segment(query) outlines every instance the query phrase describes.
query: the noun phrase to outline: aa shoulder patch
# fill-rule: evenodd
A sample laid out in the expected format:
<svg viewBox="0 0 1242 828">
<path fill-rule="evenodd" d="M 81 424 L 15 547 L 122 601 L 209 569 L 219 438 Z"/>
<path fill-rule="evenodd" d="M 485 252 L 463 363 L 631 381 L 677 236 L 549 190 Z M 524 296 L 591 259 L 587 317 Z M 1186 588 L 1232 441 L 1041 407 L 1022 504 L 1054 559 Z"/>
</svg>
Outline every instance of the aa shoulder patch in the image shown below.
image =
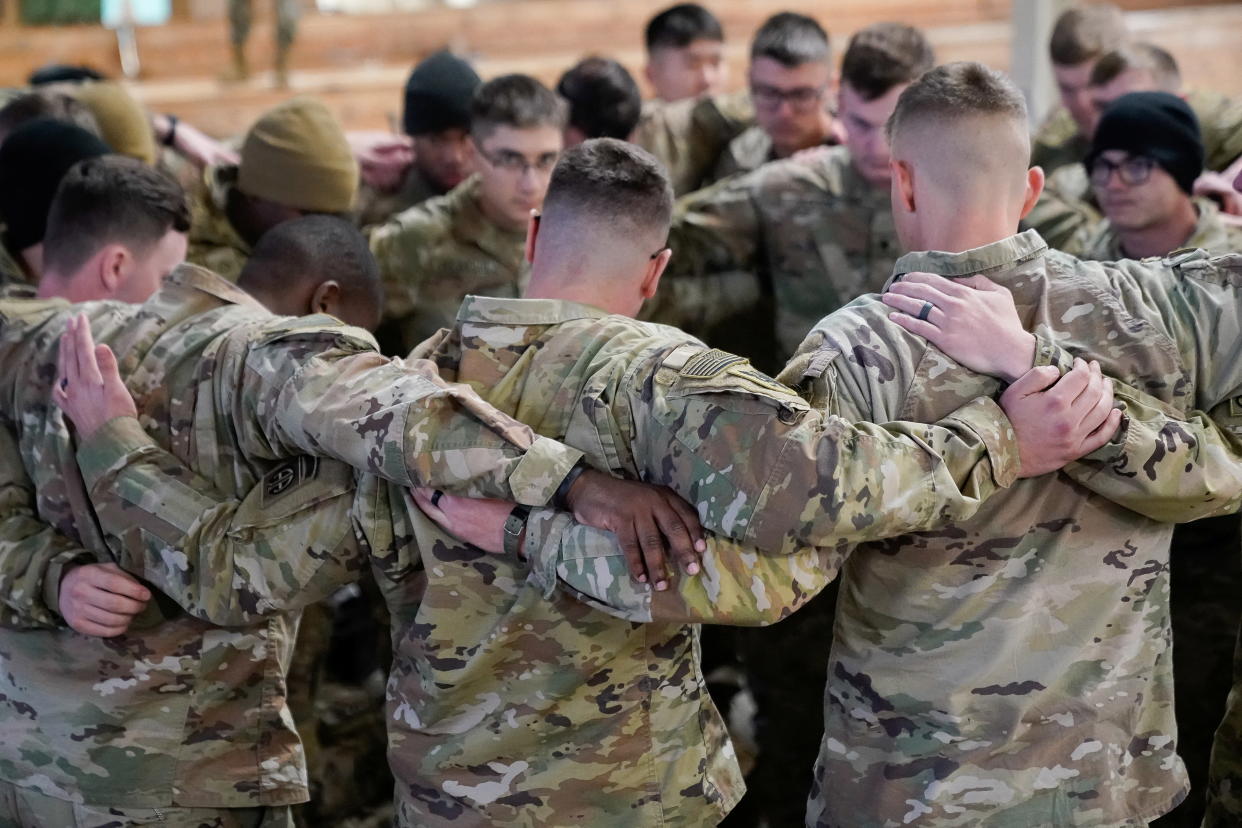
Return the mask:
<svg viewBox="0 0 1242 828">
<path fill-rule="evenodd" d="M 272 504 L 278 499 L 306 482 L 315 478 L 318 470 L 318 459 L 310 456 L 300 456 L 287 462 L 267 473 L 262 480 L 262 506 L 266 507 Z"/>
<path fill-rule="evenodd" d="M 736 366 L 748 365 L 749 361 L 745 358 L 717 349 L 709 349 L 690 358 L 678 373 L 683 377 L 694 379 L 709 379 L 717 377 L 723 372 Z"/>
</svg>

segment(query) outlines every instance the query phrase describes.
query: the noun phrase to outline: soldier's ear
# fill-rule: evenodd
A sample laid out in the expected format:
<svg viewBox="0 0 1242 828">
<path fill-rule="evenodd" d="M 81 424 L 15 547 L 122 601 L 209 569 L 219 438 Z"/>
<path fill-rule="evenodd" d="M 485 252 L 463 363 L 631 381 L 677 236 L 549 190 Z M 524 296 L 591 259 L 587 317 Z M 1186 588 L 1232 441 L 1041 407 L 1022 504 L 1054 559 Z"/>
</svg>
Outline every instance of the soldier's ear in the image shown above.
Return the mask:
<svg viewBox="0 0 1242 828">
<path fill-rule="evenodd" d="M 537 240 L 541 224 L 541 214 L 536 210 L 531 210 L 529 218 L 526 238 L 525 243 L 525 259 L 527 263 L 533 263 Z"/>
<path fill-rule="evenodd" d="M 97 275 L 105 296 L 111 296 L 115 294 L 127 278 L 128 271 L 132 264 L 132 258 L 126 248 L 122 245 L 114 243 L 105 246 L 100 252 L 98 259 L 98 270 Z"/>
<path fill-rule="evenodd" d="M 916 201 L 913 169 L 908 162 L 893 158 L 890 162 L 893 185 L 892 199 L 894 208 L 906 213 L 913 213 L 916 209 Z"/>
<path fill-rule="evenodd" d="M 1036 166 L 1028 170 L 1026 176 L 1026 191 L 1020 217 L 1025 218 L 1033 208 L 1043 192 L 1045 181 L 1045 175 L 1042 167 Z"/>
<path fill-rule="evenodd" d="M 341 291 L 339 283 L 334 280 L 326 280 L 318 285 L 312 294 L 308 313 L 323 313 L 340 317 Z"/>
<path fill-rule="evenodd" d="M 669 248 L 665 248 L 656 256 L 649 261 L 647 272 L 640 287 L 641 295 L 646 299 L 653 298 L 658 289 L 659 281 L 671 258 L 673 251 Z"/>
</svg>

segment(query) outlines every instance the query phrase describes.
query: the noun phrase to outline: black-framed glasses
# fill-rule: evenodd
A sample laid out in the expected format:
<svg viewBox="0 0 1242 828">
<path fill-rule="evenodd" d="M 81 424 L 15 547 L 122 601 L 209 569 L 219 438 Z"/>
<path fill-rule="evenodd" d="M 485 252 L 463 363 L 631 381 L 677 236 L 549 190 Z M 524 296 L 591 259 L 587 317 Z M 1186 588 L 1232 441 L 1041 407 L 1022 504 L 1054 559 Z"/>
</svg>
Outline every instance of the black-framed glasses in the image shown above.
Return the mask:
<svg viewBox="0 0 1242 828">
<path fill-rule="evenodd" d="M 801 111 L 808 111 L 817 105 L 822 99 L 827 89 L 826 85 L 818 87 L 799 87 L 791 89 L 782 89 L 765 84 L 751 82 L 750 86 L 751 96 L 755 106 L 771 110 L 776 110 L 785 102 L 789 103 L 794 110 Z"/>
<path fill-rule="evenodd" d="M 491 154 L 478 147 L 479 154 L 492 166 L 503 171 L 516 174 L 523 174 L 529 170 L 533 170 L 542 174 L 547 174 L 553 169 L 559 157 L 559 153 L 551 152 L 541 154 L 533 161 L 519 153 L 509 150 L 502 150 Z"/>
<path fill-rule="evenodd" d="M 1151 157 L 1139 155 L 1130 156 L 1119 162 L 1115 162 L 1101 156 L 1094 159 L 1091 166 L 1090 175 L 1092 184 L 1098 187 L 1106 187 L 1115 171 L 1125 186 L 1138 186 L 1147 182 L 1156 163 Z"/>
</svg>

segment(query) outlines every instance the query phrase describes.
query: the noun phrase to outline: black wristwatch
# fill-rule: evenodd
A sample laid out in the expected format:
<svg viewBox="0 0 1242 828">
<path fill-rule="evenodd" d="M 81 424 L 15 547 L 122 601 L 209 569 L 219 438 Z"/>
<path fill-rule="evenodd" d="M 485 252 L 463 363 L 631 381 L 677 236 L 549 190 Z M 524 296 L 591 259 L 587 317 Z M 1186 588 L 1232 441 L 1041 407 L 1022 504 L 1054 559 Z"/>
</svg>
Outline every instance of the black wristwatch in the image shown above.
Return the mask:
<svg viewBox="0 0 1242 828">
<path fill-rule="evenodd" d="M 167 131 L 161 140 L 162 144 L 167 147 L 173 147 L 175 142 L 177 128 L 179 121 L 176 115 L 169 114 L 164 115 L 168 120 L 169 126 Z"/>
<path fill-rule="evenodd" d="M 555 508 L 561 511 L 570 511 L 567 501 L 568 493 L 573 484 L 583 472 L 590 468 L 583 457 L 578 460 L 564 478 L 553 495 L 552 504 Z"/>
<path fill-rule="evenodd" d="M 522 505 L 515 505 L 506 519 L 503 529 L 504 531 L 503 550 L 506 555 L 521 561 L 520 544 L 530 513 L 530 508 Z"/>
</svg>

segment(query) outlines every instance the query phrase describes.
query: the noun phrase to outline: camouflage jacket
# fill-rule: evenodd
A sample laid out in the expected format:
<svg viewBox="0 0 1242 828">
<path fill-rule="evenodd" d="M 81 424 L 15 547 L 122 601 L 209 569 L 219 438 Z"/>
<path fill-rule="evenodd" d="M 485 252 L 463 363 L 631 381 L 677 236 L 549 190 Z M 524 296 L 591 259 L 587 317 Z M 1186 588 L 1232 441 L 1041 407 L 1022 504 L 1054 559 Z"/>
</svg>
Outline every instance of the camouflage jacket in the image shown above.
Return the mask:
<svg viewBox="0 0 1242 828">
<path fill-rule="evenodd" d="M 1080 234 L 1090 232 L 1104 220 L 1096 199 L 1084 164 L 1076 162 L 1060 166 L 1047 177 L 1045 187 L 1036 204 L 1022 222 L 1023 229 L 1036 230 L 1052 249 L 1067 250 L 1071 242 Z"/>
<path fill-rule="evenodd" d="M 695 655 L 696 631 L 683 622 L 773 623 L 816 593 L 837 569 L 840 544 L 968 514 L 1013 471 L 1009 428 L 989 400 L 973 402 L 938 427 L 854 426 L 820 418 L 789 390 L 677 332 L 566 303 L 471 298 L 454 329 L 423 346 L 447 375 L 470 384 L 499 407 L 527 417 L 542 431 L 589 447 L 592 463 L 629 476 L 659 479 L 696 498 L 716 530 L 701 578 L 679 580 L 676 590 L 658 594 L 629 581 L 623 558 L 608 536 L 571 525 L 568 516 L 540 511 L 531 519 L 525 545 L 531 565 L 484 556 L 445 535 L 424 519 L 403 492 L 365 478 L 321 473 L 273 508 L 262 484 L 243 502 L 221 503 L 207 481 L 178 480 L 179 462 L 157 450 L 134 421 L 114 420 L 78 452 L 104 527 L 122 538 L 122 563 L 175 596 L 192 614 L 223 624 L 248 623 L 264 612 L 305 605 L 354 575 L 368 552 L 393 614 L 395 663 L 389 685 L 391 748 L 402 824 L 522 824 L 535 812 L 542 824 L 702 824 L 719 819 L 740 796 L 740 779 L 723 727 L 703 689 Z M 640 628 L 587 610 L 572 595 L 628 619 L 661 622 Z M 697 423 L 711 421 L 720 440 L 703 442 Z M 726 536 L 726 532 L 777 553 L 765 555 Z M 314 550 L 290 561 L 283 548 Z M 736 456 L 766 458 L 738 468 Z M 233 573 L 222 590 L 219 572 Z"/>
<path fill-rule="evenodd" d="M 888 191 L 871 186 L 856 173 L 845 147 L 837 148 L 808 161 L 793 159 L 770 163 L 751 173 L 721 183 L 678 202 L 669 243 L 674 252 L 665 282 L 731 271 L 749 271 L 770 285 L 775 297 L 776 331 L 784 362 L 817 320 L 860 295 L 879 290 L 888 278 L 899 251 Z M 703 302 L 719 301 L 715 291 L 702 297 Z"/>
<path fill-rule="evenodd" d="M 89 313 L 96 338 L 113 346 L 148 429 L 181 459 L 225 492 L 247 491 L 264 475 L 282 469 L 281 486 L 302 472 L 281 463 L 304 452 L 335 459 L 406 485 L 419 483 L 544 504 L 580 454 L 536 436 L 460 387 L 445 386 L 425 362 L 406 366 L 380 358 L 369 335 L 328 318 L 278 319 L 213 274 L 186 266 L 147 304 L 91 303 L 75 307 Z M 248 627 L 223 629 L 174 611 L 162 623 L 104 641 L 59 628 L 2 634 L 6 670 L 0 680 L 5 738 L 0 745 L 0 772 L 7 781 L 58 797 L 123 807 L 241 807 L 298 801 L 306 797 L 300 747 L 284 702 L 284 676 L 297 619 L 285 614 Z M 88 549 L 96 561 L 111 559 L 59 411 L 47 402 L 68 306 L 56 301 L 17 300 L 0 303 L 0 360 L 12 367 L 0 392 L 0 417 L 16 432 L 28 485 L 25 497 L 6 497 L 0 520 L 0 578 L 32 587 L 20 609 L 49 628 L 55 620 L 54 584 L 37 582 L 38 571 L 50 574 Z M 12 493 L 18 475 L 8 468 L 0 476 L 0 491 Z M 49 538 L 43 522 L 64 538 Z"/>
<path fill-rule="evenodd" d="M 524 232 L 502 230 L 485 217 L 478 203 L 479 180 L 471 177 L 449 193 L 412 208 L 370 231 L 371 248 L 380 266 L 385 292 L 385 307 L 383 321 L 377 335 L 386 353 L 404 355 L 440 328 L 450 326 L 465 295 L 476 294 L 516 297 L 522 292 L 529 272 L 525 259 Z"/>
<path fill-rule="evenodd" d="M 357 213 L 359 226 L 367 227 L 388 221 L 399 213 L 439 195 L 416 166 L 412 165 L 407 171 L 398 187 L 394 191 L 386 192 L 380 191 L 364 182 L 360 183 L 358 198 Z"/>
<path fill-rule="evenodd" d="M 1191 90 L 1184 96 L 1199 120 L 1206 155 L 1205 169 L 1221 172 L 1242 154 L 1242 101 L 1234 101 L 1218 93 L 1202 90 Z M 1090 151 L 1091 140 L 1080 134 L 1076 124 L 1065 108 L 1059 106 L 1035 133 L 1032 142 L 1032 165 L 1040 165 L 1049 176 L 1062 166 L 1081 163 Z"/>
<path fill-rule="evenodd" d="M 737 174 L 750 172 L 771 161 L 779 160 L 775 154 L 771 140 L 767 133 L 758 126 L 752 126 L 732 140 L 722 153 L 714 168 L 710 178 L 711 182 L 719 181 Z M 821 146 L 836 146 L 841 144 L 843 133 L 839 130 L 827 138 Z"/>
<path fill-rule="evenodd" d="M 1213 254 L 1220 254 L 1242 251 L 1242 229 L 1225 223 L 1216 204 L 1208 199 L 1196 198 L 1194 202 L 1199 217 L 1191 235 L 1177 249 L 1203 249 Z M 1105 220 L 1094 228 L 1084 228 L 1063 248 L 1066 252 L 1085 260 L 1114 261 L 1130 258 L 1122 248 L 1120 239 L 1109 221 Z"/>
<path fill-rule="evenodd" d="M 672 102 L 649 101 L 644 104 L 640 120 L 632 141 L 648 151 L 664 164 L 668 171 L 675 195 L 681 196 L 699 189 L 711 175 L 722 154 L 733 140 L 749 128 L 754 120 L 753 107 L 746 93 L 738 93 Z"/>
<path fill-rule="evenodd" d="M 187 261 L 212 271 L 235 283 L 251 253 L 251 247 L 236 231 L 226 214 L 228 191 L 236 184 L 238 168 L 234 165 L 219 167 L 210 167 L 204 171 L 200 186 L 191 193 L 191 227 L 188 238 Z"/>
<path fill-rule="evenodd" d="M 1200 441 L 1184 422 L 1138 430 L 1133 422 L 1101 453 L 1058 474 L 1020 482 L 983 505 L 975 517 L 936 531 L 858 547 L 844 565 L 825 708 L 826 729 L 808 824 L 834 826 L 1118 825 L 1144 822 L 1172 808 L 1186 793 L 1186 774 L 1176 753 L 1169 644 L 1168 549 L 1173 522 L 1236 506 L 1242 480 L 1237 437 L 1242 418 L 1224 416 L 1215 440 Z M 1196 410 L 1236 411 L 1242 334 L 1237 310 L 1242 264 L 1223 266 L 1085 263 L 1049 251 L 1031 232 L 960 254 L 911 254 L 898 261 L 896 273 L 920 269 L 952 277 L 982 273 L 1013 291 L 1022 320 L 1043 342 L 1037 361 L 1065 364 L 1070 353 L 1099 358 L 1106 373 L 1131 385 L 1160 412 L 1179 418 Z M 818 324 L 783 378 L 811 383 L 828 411 L 850 418 L 933 420 L 970 398 L 996 390 L 996 381 L 970 373 L 889 321 L 887 306 L 865 296 Z M 1207 338 L 1197 329 L 1214 319 Z M 1207 480 L 1212 466 L 1224 476 Z"/>
</svg>

